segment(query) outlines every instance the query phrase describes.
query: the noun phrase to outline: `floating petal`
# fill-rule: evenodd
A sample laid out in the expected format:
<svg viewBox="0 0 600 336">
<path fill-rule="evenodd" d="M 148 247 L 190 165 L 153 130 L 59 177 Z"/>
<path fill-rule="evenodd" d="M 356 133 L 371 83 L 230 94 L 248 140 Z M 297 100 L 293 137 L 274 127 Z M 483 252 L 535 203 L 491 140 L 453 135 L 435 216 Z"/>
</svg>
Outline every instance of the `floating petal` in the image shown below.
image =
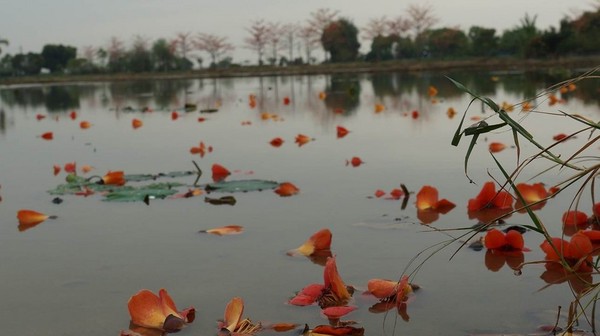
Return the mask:
<svg viewBox="0 0 600 336">
<path fill-rule="evenodd" d="M 220 227 L 201 231 L 199 232 L 204 232 L 221 236 L 222 235 L 240 234 L 243 230 L 243 227 L 238 225 L 228 225 L 226 226 Z"/>
<path fill-rule="evenodd" d="M 282 197 L 286 197 L 291 196 L 297 194 L 300 190 L 293 184 L 289 182 L 283 182 L 273 191 Z"/>
</svg>

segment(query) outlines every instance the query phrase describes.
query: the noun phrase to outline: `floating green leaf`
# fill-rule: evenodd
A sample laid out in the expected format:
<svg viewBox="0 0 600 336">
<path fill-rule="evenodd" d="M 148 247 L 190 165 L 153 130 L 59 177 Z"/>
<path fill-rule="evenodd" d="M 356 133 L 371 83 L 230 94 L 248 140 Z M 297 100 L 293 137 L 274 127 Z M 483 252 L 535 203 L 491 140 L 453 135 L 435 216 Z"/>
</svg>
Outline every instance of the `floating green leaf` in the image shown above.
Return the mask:
<svg viewBox="0 0 600 336">
<path fill-rule="evenodd" d="M 123 202 L 142 201 L 147 197 L 152 198 L 158 198 L 163 199 L 176 193 L 178 191 L 172 187 L 176 187 L 183 185 L 179 183 L 157 183 L 137 188 L 122 188 L 113 190 L 105 196 L 105 201 Z"/>
<path fill-rule="evenodd" d="M 210 192 L 238 192 L 259 191 L 276 188 L 279 184 L 278 182 L 266 180 L 254 179 L 248 180 L 224 181 L 205 185 L 205 189 Z"/>
</svg>

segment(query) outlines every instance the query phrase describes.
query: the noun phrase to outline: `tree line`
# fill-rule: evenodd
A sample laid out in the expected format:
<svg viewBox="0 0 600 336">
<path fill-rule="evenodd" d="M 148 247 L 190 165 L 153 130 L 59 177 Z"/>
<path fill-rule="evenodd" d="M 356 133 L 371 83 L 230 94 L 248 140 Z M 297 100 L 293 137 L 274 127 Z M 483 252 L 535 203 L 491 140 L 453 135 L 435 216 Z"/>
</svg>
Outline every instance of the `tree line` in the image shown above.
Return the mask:
<svg viewBox="0 0 600 336">
<path fill-rule="evenodd" d="M 354 62 L 359 61 L 374 62 L 407 59 L 458 59 L 472 57 L 497 57 L 542 58 L 597 54 L 600 50 L 600 5 L 573 18 L 564 17 L 557 26 L 542 31 L 536 27 L 536 16 L 525 15 L 516 26 L 499 34 L 494 28 L 472 26 L 466 31 L 451 27 L 433 28 L 439 20 L 435 15 L 432 7 L 414 4 L 407 7 L 405 14 L 390 18 L 384 17 L 370 19 L 366 26 L 359 29 L 349 18 L 341 17 L 339 11 L 323 8 L 310 13 L 310 17 L 302 24 L 283 24 L 262 19 L 253 21 L 245 29 L 247 34 L 242 47 L 254 51 L 258 65 L 281 66 L 315 64 L 317 60 L 314 54 L 318 48 L 322 49 L 325 62 Z M 59 44 L 46 44 L 40 53 L 24 53 L 0 55 L 0 76 L 36 75 L 42 72 L 77 74 L 184 71 L 191 70 L 196 62 L 198 67 L 221 68 L 238 66 L 228 54 L 235 49 L 225 36 L 203 33 L 179 32 L 172 39 L 160 38 L 154 41 L 139 35 L 135 36 L 129 45 L 117 37 L 112 37 L 106 45 L 101 47 L 87 46 L 78 51 L 76 47 Z M 370 51 L 365 54 L 360 53 L 361 40 L 370 45 Z M 0 47 L 9 43 L 7 39 L 0 38 Z"/>
</svg>

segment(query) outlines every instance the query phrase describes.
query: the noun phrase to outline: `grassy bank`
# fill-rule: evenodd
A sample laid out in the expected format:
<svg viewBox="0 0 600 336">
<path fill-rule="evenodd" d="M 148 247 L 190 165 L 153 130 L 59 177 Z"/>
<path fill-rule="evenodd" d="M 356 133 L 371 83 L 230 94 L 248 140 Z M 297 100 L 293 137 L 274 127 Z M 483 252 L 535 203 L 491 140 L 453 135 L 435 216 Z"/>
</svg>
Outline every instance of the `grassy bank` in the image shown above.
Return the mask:
<svg viewBox="0 0 600 336">
<path fill-rule="evenodd" d="M 44 83 L 90 82 L 159 79 L 184 79 L 209 78 L 260 76 L 336 74 L 352 72 L 356 73 L 385 72 L 413 72 L 465 70 L 516 71 L 526 71 L 546 69 L 566 69 L 591 68 L 600 65 L 600 56 L 588 56 L 538 60 L 531 59 L 527 60 L 510 58 L 487 58 L 456 60 L 406 60 L 371 63 L 361 62 L 349 63 L 306 65 L 278 67 L 270 66 L 242 66 L 219 69 L 203 69 L 184 72 L 155 73 L 130 73 L 108 74 L 78 75 L 47 75 L 0 78 L 0 85 Z"/>
</svg>

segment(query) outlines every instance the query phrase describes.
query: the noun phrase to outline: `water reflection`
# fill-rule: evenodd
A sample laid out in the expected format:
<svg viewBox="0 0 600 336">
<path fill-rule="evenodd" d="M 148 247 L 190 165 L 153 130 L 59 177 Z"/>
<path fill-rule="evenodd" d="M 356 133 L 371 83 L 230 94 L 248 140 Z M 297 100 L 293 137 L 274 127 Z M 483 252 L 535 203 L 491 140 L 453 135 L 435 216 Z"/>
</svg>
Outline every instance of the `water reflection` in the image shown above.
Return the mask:
<svg viewBox="0 0 600 336">
<path fill-rule="evenodd" d="M 326 97 L 324 101 L 328 109 L 340 114 L 349 115 L 355 112 L 360 103 L 360 99 L 361 87 L 359 77 L 357 74 L 346 74 L 342 75 L 331 75 L 329 78 L 325 92 L 326 92 Z"/>
</svg>

